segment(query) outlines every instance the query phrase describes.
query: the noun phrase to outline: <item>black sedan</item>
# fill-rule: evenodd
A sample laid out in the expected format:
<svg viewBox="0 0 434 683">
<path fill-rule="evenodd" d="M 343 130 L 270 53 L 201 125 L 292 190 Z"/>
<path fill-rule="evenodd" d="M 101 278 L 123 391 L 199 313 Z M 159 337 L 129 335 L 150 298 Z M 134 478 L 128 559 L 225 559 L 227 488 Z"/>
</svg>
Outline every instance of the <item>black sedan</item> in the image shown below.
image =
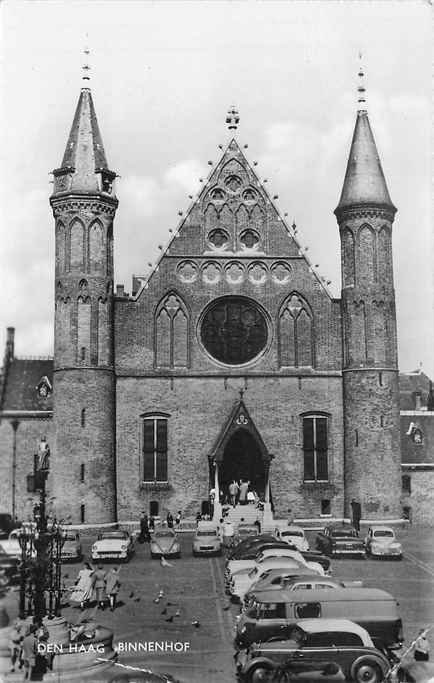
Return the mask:
<svg viewBox="0 0 434 683">
<path fill-rule="evenodd" d="M 366 552 L 364 542 L 358 535 L 357 531 L 349 524 L 341 523 L 343 524 L 333 524 L 325 527 L 323 531 L 318 534 L 316 538 L 316 544 L 317 550 L 330 557 L 336 557 L 357 556 L 361 558 L 366 558 Z"/>
</svg>

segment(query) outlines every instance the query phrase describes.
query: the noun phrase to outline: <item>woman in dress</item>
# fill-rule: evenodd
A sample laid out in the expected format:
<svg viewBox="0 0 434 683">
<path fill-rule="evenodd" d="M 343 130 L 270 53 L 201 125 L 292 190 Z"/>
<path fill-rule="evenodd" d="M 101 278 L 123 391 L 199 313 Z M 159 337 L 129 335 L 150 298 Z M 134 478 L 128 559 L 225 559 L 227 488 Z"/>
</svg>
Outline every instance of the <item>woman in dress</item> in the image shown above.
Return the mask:
<svg viewBox="0 0 434 683">
<path fill-rule="evenodd" d="M 93 592 L 94 578 L 94 571 L 90 564 L 86 562 L 83 569 L 79 571 L 77 579 L 74 586 L 73 586 L 70 598 L 70 602 L 75 602 L 80 604 L 81 609 L 84 609 L 86 604 L 91 600 Z"/>
</svg>

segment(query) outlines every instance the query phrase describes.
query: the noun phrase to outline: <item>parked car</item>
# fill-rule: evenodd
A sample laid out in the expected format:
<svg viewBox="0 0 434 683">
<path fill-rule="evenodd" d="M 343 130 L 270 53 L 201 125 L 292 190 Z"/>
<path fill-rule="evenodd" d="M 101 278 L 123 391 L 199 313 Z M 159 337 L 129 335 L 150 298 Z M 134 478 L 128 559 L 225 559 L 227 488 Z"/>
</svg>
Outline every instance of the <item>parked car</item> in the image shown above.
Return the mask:
<svg viewBox="0 0 434 683">
<path fill-rule="evenodd" d="M 401 560 L 402 558 L 402 545 L 397 541 L 394 530 L 392 528 L 384 526 L 369 527 L 365 541 L 366 554 L 373 558 L 391 558 Z"/>
<path fill-rule="evenodd" d="M 313 672 L 324 669 L 327 664 L 334 663 L 341 668 L 346 680 L 351 680 L 357 683 L 382 683 L 389 669 L 389 662 L 386 656 L 375 647 L 367 631 L 358 625 L 346 619 L 303 619 L 298 621 L 289 629 L 287 640 L 258 643 L 253 643 L 248 649 L 238 652 L 235 657 L 237 671 L 240 679 L 246 683 L 253 683 L 269 680 L 270 672 L 281 666 L 290 673 L 290 682 L 324 680 L 323 678 L 315 678 Z"/>
<path fill-rule="evenodd" d="M 0 570 L 4 572 L 4 576 L 9 584 L 17 584 L 20 578 L 19 566 L 20 562 L 19 558 L 10 554 L 6 553 L 3 547 L 2 543 L 0 543 Z"/>
<path fill-rule="evenodd" d="M 237 527 L 235 536 L 238 539 L 242 540 L 246 538 L 253 538 L 259 536 L 259 529 L 257 524 L 240 523 Z"/>
<path fill-rule="evenodd" d="M 402 622 L 398 612 L 397 602 L 392 595 L 383 590 L 367 588 L 329 588 L 291 591 L 286 589 L 278 591 L 255 591 L 254 599 L 240 616 L 236 626 L 236 644 L 243 646 L 259 640 L 265 641 L 272 637 L 282 637 L 282 633 L 300 619 L 309 618 L 334 619 L 348 618 L 367 630 L 377 648 L 392 650 L 401 647 L 403 640 Z"/>
<path fill-rule="evenodd" d="M 92 545 L 91 552 L 92 561 L 99 561 L 108 559 L 128 562 L 134 551 L 134 543 L 132 538 L 127 531 L 120 530 L 104 531 L 98 535 L 98 540 Z"/>
<path fill-rule="evenodd" d="M 292 591 L 303 590 L 324 589 L 343 588 L 350 587 L 354 588 L 363 586 L 363 581 L 346 581 L 326 576 L 319 576 L 312 569 L 310 573 L 304 573 L 299 575 L 295 572 L 291 574 L 291 570 L 281 570 L 277 569 L 269 572 L 267 577 L 261 577 L 256 582 L 252 584 L 249 590 L 244 597 L 244 604 L 248 605 L 257 591 L 259 593 L 264 590 L 288 590 Z"/>
<path fill-rule="evenodd" d="M 285 520 L 281 521 L 277 520 L 274 533 L 277 539 L 287 542 L 294 546 L 300 551 L 309 551 L 309 544 L 305 535 L 304 528 L 290 524 Z"/>
<path fill-rule="evenodd" d="M 174 557 L 181 558 L 181 547 L 177 536 L 174 530 L 170 528 L 158 528 L 151 535 L 150 550 L 152 559 L 164 556 L 167 557 Z"/>
<path fill-rule="evenodd" d="M 218 531 L 217 525 L 213 522 L 199 521 L 193 540 L 193 546 L 192 548 L 193 556 L 204 555 L 221 555 L 222 551 L 222 543 Z"/>
<path fill-rule="evenodd" d="M 319 551 L 330 557 L 336 557 L 357 556 L 364 559 L 366 556 L 365 546 L 363 540 L 359 538 L 356 530 L 350 524 L 333 524 L 325 527 L 323 531 L 318 534 L 316 540 L 316 546 Z"/>
<path fill-rule="evenodd" d="M 260 578 L 274 568 L 278 568 L 282 571 L 287 572 L 292 572 L 292 575 L 303 574 L 310 569 L 303 563 L 291 557 L 275 557 L 271 558 L 267 558 L 250 569 L 239 570 L 232 575 L 229 585 L 229 591 L 234 601 L 243 601 L 246 593 L 251 590 L 252 586 L 257 583 Z M 313 569 L 311 570 L 318 577 L 319 573 Z"/>
<path fill-rule="evenodd" d="M 21 546 L 19 541 L 19 537 L 22 532 L 22 528 L 12 530 L 7 539 L 2 539 L 1 545 L 5 553 L 21 561 L 22 555 L 22 551 Z M 31 556 L 36 558 L 36 550 L 34 545 L 31 550 Z"/>
<path fill-rule="evenodd" d="M 240 541 L 229 551 L 227 556 L 228 560 L 233 559 L 239 559 L 239 557 L 247 552 L 251 548 L 263 545 L 265 546 L 267 543 L 276 544 L 276 538 L 270 534 L 261 534 L 255 537 L 249 537 L 245 539 Z"/>
<path fill-rule="evenodd" d="M 66 534 L 64 543 L 61 550 L 61 558 L 62 562 L 73 561 L 77 562 L 81 561 L 83 556 L 82 552 L 82 548 L 79 535 L 78 533 L 67 532 Z"/>
<path fill-rule="evenodd" d="M 257 553 L 254 558 L 248 559 L 232 560 L 228 562 L 225 572 L 225 579 L 227 582 L 236 571 L 243 569 L 248 570 L 263 562 L 267 559 L 274 558 L 290 558 L 297 561 L 301 565 L 314 569 L 320 574 L 324 574 L 324 571 L 320 564 L 307 562 L 299 551 L 291 550 L 284 542 L 283 547 L 279 546 L 275 547 L 268 547 L 264 548 Z"/>
<path fill-rule="evenodd" d="M 11 515 L 7 513 L 0 513 L 0 539 L 7 539 L 10 533 L 15 529 L 20 527 L 22 523 L 15 521 Z"/>
</svg>

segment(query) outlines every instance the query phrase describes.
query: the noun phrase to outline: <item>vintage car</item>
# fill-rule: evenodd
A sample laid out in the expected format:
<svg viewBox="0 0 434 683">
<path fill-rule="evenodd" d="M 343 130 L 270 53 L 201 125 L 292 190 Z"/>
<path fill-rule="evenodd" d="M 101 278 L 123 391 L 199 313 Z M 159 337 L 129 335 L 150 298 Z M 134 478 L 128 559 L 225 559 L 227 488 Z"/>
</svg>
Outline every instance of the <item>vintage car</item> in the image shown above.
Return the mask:
<svg viewBox="0 0 434 683">
<path fill-rule="evenodd" d="M 0 539 L 7 539 L 10 533 L 15 529 L 20 527 L 21 523 L 14 520 L 10 514 L 6 513 L 0 513 Z"/>
<path fill-rule="evenodd" d="M 193 540 L 193 545 L 192 550 L 193 556 L 204 555 L 221 555 L 222 551 L 222 543 L 218 531 L 217 525 L 213 522 L 201 521 L 198 524 Z"/>
<path fill-rule="evenodd" d="M 276 524 L 274 534 L 278 540 L 282 540 L 296 547 L 300 551 L 309 551 L 309 544 L 305 535 L 303 528 L 290 524 L 285 520 L 283 521 L 276 521 Z"/>
<path fill-rule="evenodd" d="M 235 640 L 237 645 L 245 646 L 253 642 L 268 640 L 272 637 L 279 637 L 298 620 L 307 618 L 338 619 L 344 618 L 349 619 L 367 630 L 376 647 L 389 650 L 400 649 L 404 639 L 401 619 L 398 610 L 398 605 L 394 597 L 388 592 L 378 589 L 366 588 L 338 587 L 328 588 L 303 589 L 292 591 L 286 588 L 276 591 L 265 590 L 260 592 L 255 590 L 253 598 L 237 619 Z"/>
<path fill-rule="evenodd" d="M 364 559 L 366 556 L 365 546 L 363 540 L 359 538 L 357 532 L 354 527 L 348 524 L 343 523 L 341 524 L 332 524 L 325 527 L 323 531 L 318 534 L 316 538 L 316 546 L 319 551 L 330 557 L 338 557 L 357 556 Z"/>
<path fill-rule="evenodd" d="M 286 544 L 283 544 L 284 547 L 270 547 L 264 548 L 252 559 L 231 560 L 227 565 L 225 572 L 225 579 L 230 577 L 237 571 L 241 569 L 250 569 L 270 558 L 291 558 L 295 560 L 300 564 L 315 570 L 320 574 L 324 574 L 324 571 L 322 567 L 319 563 L 306 561 L 303 556 L 299 551 L 290 549 Z"/>
<path fill-rule="evenodd" d="M 279 666 L 289 673 L 291 682 L 302 681 L 327 680 L 324 678 L 315 678 L 312 672 L 325 669 L 328 664 L 337 664 L 343 672 L 345 679 L 361 683 L 381 683 L 389 670 L 389 661 L 383 653 L 376 649 L 367 631 L 358 625 L 346 619 L 301 619 L 296 622 L 288 632 L 285 640 L 255 643 L 245 650 L 238 651 L 235 658 L 239 680 L 249 683 L 271 680 L 270 673 Z"/>
<path fill-rule="evenodd" d="M 243 540 L 247 538 L 253 538 L 259 536 L 259 529 L 257 524 L 239 523 L 236 529 L 236 533 L 235 534 L 236 540 Z"/>
<path fill-rule="evenodd" d="M 98 540 L 92 545 L 91 552 L 92 561 L 111 560 L 115 560 L 128 562 L 134 551 L 134 543 L 132 538 L 127 531 L 119 530 L 112 530 L 103 532 L 98 535 Z"/>
<path fill-rule="evenodd" d="M 18 529 L 12 530 L 7 539 L 2 539 L 1 544 L 4 552 L 9 555 L 20 560 L 22 556 L 22 550 L 19 539 L 20 536 L 24 531 L 29 532 L 31 529 L 34 530 L 34 524 L 25 529 L 22 527 Z M 31 549 L 31 553 L 32 557 L 36 557 L 36 550 L 33 544 Z"/>
<path fill-rule="evenodd" d="M 64 542 L 61 551 L 61 561 L 64 562 L 71 561 L 80 562 L 83 556 L 81 544 L 79 534 L 77 533 L 66 532 L 66 536 L 64 538 Z"/>
<path fill-rule="evenodd" d="M 305 563 L 299 561 L 291 557 L 284 557 L 277 557 L 267 558 L 262 562 L 258 563 L 250 569 L 242 569 L 233 573 L 229 585 L 228 593 L 231 595 L 233 600 L 242 602 L 245 595 L 257 581 L 271 570 L 277 568 L 286 573 L 292 572 L 292 575 L 303 574 L 310 571 L 314 572 L 317 577 L 320 575 L 318 570 L 308 568 Z"/>
<path fill-rule="evenodd" d="M 384 526 L 369 527 L 365 541 L 365 546 L 367 555 L 373 558 L 390 558 L 400 560 L 402 559 L 402 545 L 397 541 L 393 528 Z"/>
<path fill-rule="evenodd" d="M 275 569 L 267 573 L 267 576 L 262 575 L 256 582 L 252 584 L 249 590 L 244 597 L 244 604 L 247 605 L 254 598 L 255 592 L 259 593 L 264 590 L 288 590 L 295 591 L 299 590 L 326 589 L 328 588 L 363 587 L 363 581 L 344 581 L 327 576 L 320 576 L 312 570 L 299 575 L 295 572 L 291 573 L 291 570 L 283 570 Z"/>
<path fill-rule="evenodd" d="M 0 570 L 3 574 L 8 584 L 13 584 L 18 583 L 20 577 L 19 566 L 20 561 L 19 558 L 11 554 L 6 553 L 3 547 L 1 541 L 0 546 Z"/>
<path fill-rule="evenodd" d="M 174 530 L 170 528 L 161 527 L 156 529 L 151 535 L 150 550 L 151 554 L 151 558 L 170 557 L 174 557 L 181 558 L 181 547 L 177 536 Z"/>
</svg>

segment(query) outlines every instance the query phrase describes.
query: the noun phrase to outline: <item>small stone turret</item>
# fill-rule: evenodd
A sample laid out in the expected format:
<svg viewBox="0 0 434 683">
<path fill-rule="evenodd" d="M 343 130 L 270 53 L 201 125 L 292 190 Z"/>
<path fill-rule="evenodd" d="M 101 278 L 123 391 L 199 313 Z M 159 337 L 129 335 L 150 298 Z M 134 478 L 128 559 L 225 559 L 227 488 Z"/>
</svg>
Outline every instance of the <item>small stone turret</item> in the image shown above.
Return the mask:
<svg viewBox="0 0 434 683">
<path fill-rule="evenodd" d="M 113 222 L 118 202 L 115 196 L 113 184 L 116 174 L 109 170 L 89 88 L 82 88 L 61 167 L 54 171 L 54 192 L 50 199 L 55 220 L 56 242 L 55 287 L 54 414 L 56 437 L 52 462 L 53 484 L 57 510 L 60 517 L 70 514 L 73 521 L 101 523 L 114 521 L 116 516 L 114 434 L 115 412 L 115 390 L 113 361 Z"/>
<path fill-rule="evenodd" d="M 349 516 L 352 498 L 362 504 L 362 518 L 383 519 L 400 517 L 400 469 L 399 404 L 395 298 L 393 280 L 392 247 L 392 225 L 396 211 L 389 194 L 366 110 L 360 109 L 358 113 L 341 197 L 335 212 L 339 225 L 341 244 L 342 288 L 342 314 L 344 338 L 343 390 L 344 394 L 345 512 Z"/>
</svg>

